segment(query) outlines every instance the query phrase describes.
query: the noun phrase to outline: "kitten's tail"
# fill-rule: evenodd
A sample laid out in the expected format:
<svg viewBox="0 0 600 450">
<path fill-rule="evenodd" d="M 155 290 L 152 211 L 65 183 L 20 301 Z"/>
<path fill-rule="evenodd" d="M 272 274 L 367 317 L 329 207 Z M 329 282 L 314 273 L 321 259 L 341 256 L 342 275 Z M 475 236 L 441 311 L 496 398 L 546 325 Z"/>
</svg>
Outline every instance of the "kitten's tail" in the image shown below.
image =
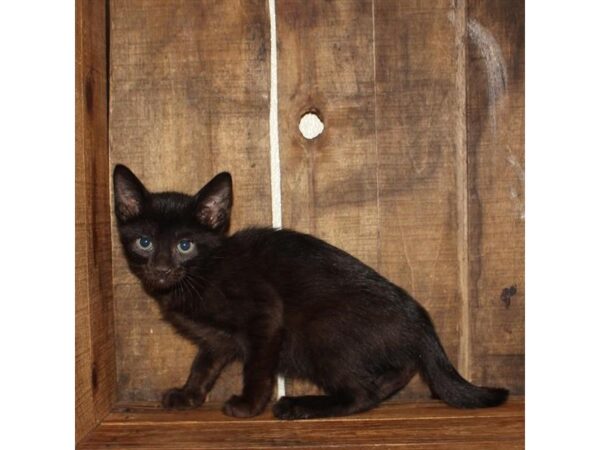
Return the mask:
<svg viewBox="0 0 600 450">
<path fill-rule="evenodd" d="M 475 386 L 467 381 L 458 373 L 449 360 L 434 330 L 428 334 L 421 357 L 421 372 L 425 380 L 429 384 L 432 394 L 452 406 L 460 408 L 477 408 L 497 406 L 505 402 L 509 393 L 507 389 Z"/>
</svg>

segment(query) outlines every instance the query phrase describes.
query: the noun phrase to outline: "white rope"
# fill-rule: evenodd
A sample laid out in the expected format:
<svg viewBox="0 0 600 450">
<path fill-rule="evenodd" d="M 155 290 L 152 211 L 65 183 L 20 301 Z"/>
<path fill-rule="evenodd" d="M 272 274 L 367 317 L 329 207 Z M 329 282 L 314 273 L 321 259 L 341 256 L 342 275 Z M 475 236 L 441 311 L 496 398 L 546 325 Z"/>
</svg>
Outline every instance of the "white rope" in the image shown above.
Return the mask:
<svg viewBox="0 0 600 450">
<path fill-rule="evenodd" d="M 270 163 L 271 185 L 272 213 L 272 226 L 278 230 L 282 227 L 281 177 L 278 126 L 278 106 L 277 61 L 277 45 L 276 22 L 275 0 L 269 0 L 270 28 L 270 42 L 271 46 L 270 53 L 270 113 L 269 117 L 270 147 Z M 277 382 L 277 399 L 285 395 L 285 379 L 278 375 Z"/>
</svg>

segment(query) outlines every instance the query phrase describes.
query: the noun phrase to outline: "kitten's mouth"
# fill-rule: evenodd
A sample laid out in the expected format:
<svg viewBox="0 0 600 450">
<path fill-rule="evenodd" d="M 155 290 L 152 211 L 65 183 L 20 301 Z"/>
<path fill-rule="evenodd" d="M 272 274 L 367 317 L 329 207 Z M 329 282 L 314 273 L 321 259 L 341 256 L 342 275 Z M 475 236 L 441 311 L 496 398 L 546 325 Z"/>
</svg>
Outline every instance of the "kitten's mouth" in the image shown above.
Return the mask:
<svg viewBox="0 0 600 450">
<path fill-rule="evenodd" d="M 182 273 L 178 271 L 175 271 L 171 273 L 158 275 L 154 274 L 150 274 L 146 277 L 144 281 L 147 288 L 153 291 L 166 291 L 174 288 L 177 283 L 181 281 L 182 277 Z"/>
<path fill-rule="evenodd" d="M 172 289 L 177 283 L 177 281 L 172 281 L 165 279 L 159 279 L 155 280 L 146 280 L 146 286 L 152 291 L 167 291 Z"/>
</svg>

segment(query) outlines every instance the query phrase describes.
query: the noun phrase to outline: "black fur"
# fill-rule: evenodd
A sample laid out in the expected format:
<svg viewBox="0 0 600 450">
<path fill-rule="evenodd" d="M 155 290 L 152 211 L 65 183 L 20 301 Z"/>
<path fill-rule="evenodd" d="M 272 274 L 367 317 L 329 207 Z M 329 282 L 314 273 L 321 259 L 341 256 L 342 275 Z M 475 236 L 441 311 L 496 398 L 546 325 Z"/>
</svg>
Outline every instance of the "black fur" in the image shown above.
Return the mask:
<svg viewBox="0 0 600 450">
<path fill-rule="evenodd" d="M 347 253 L 314 237 L 289 230 L 262 228 L 247 229 L 226 236 L 232 202 L 231 177 L 226 173 L 219 174 L 194 197 L 178 193 L 149 193 L 129 169 L 119 164 L 114 171 L 115 207 L 121 241 L 131 269 L 140 279 L 147 292 L 157 300 L 163 315 L 181 334 L 197 344 L 198 352 L 185 386 L 166 391 L 162 404 L 168 408 L 192 408 L 200 406 L 223 368 L 235 358 L 244 362 L 244 385 L 242 393 L 225 402 L 224 413 L 239 417 L 253 416 L 263 411 L 271 397 L 277 374 L 309 380 L 326 392 L 321 396 L 282 397 L 273 407 L 274 414 L 283 420 L 344 415 L 370 409 L 402 388 L 419 372 L 428 383 L 434 396 L 454 406 L 464 408 L 494 406 L 506 401 L 508 390 L 474 386 L 462 378 L 449 361 L 439 341 L 428 313 L 408 294 Z M 183 239 L 191 242 L 192 250 L 185 254 L 177 247 Z"/>
</svg>

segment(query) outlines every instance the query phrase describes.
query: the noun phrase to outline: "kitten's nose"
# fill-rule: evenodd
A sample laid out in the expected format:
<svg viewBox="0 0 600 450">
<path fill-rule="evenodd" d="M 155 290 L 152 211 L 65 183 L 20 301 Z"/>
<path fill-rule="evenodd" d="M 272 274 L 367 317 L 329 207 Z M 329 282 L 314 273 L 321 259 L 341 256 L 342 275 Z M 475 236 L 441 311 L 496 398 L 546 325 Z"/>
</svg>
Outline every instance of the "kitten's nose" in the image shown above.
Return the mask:
<svg viewBox="0 0 600 450">
<path fill-rule="evenodd" d="M 165 284 L 172 270 L 168 265 L 160 264 L 158 264 L 154 266 L 155 277 L 160 284 Z"/>
<path fill-rule="evenodd" d="M 153 262 L 153 276 L 158 283 L 162 285 L 166 284 L 172 271 L 172 267 L 168 258 L 164 253 L 157 253 Z"/>
<path fill-rule="evenodd" d="M 159 265 L 154 267 L 155 272 L 155 276 L 157 280 L 160 285 L 164 285 L 167 283 L 168 277 L 172 270 L 170 267 L 161 265 Z"/>
</svg>

